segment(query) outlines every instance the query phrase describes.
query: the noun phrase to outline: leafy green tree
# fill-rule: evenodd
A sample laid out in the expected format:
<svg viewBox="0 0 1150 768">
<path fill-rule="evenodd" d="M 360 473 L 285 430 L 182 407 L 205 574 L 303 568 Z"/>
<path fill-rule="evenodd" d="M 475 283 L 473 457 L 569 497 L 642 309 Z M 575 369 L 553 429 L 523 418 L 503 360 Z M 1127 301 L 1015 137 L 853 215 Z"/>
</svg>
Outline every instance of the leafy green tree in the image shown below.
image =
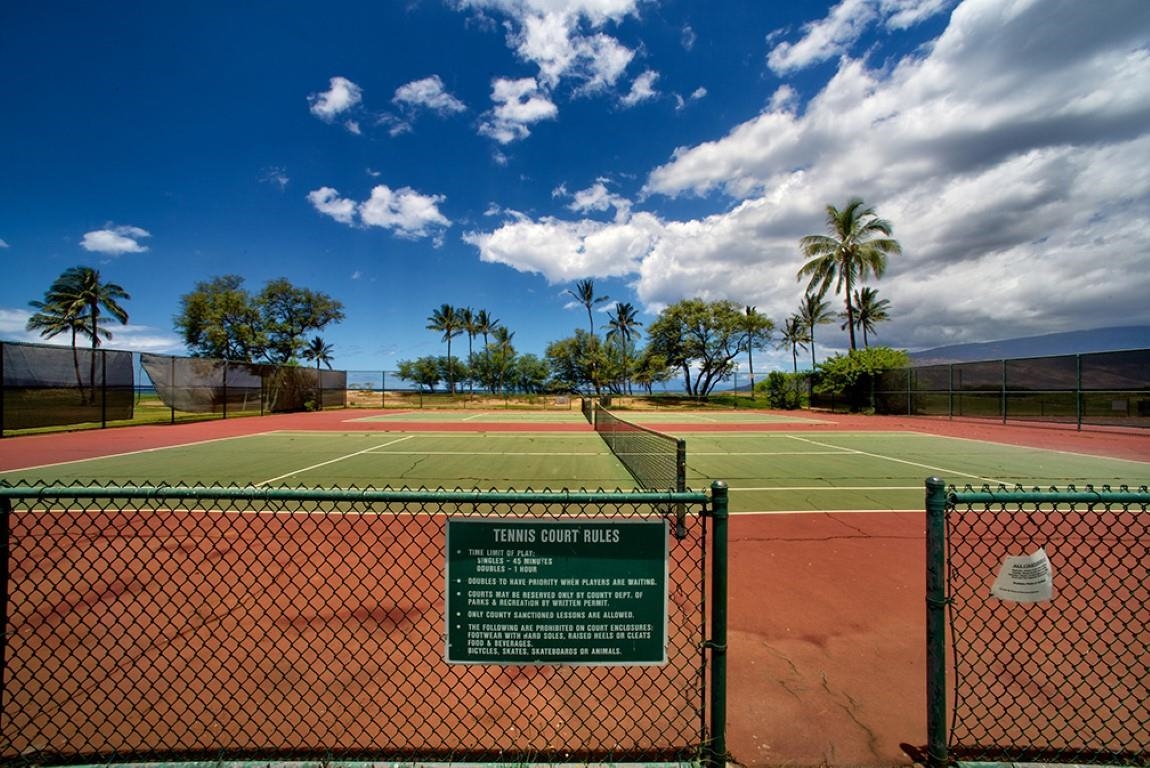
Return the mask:
<svg viewBox="0 0 1150 768">
<path fill-rule="evenodd" d="M 510 386 L 513 390 L 529 394 L 540 394 L 546 391 L 550 372 L 550 368 L 547 361 L 532 354 L 524 354 L 516 357 L 509 373 Z"/>
<path fill-rule="evenodd" d="M 307 333 L 320 331 L 330 324 L 345 319 L 342 303 L 321 292 L 294 286 L 286 278 L 280 278 L 268 282 L 254 301 L 259 310 L 261 325 L 267 340 L 266 357 L 273 363 L 285 363 L 296 358 L 302 351 L 305 344 L 304 338 Z"/>
<path fill-rule="evenodd" d="M 846 355 L 833 355 L 818 366 L 818 382 L 814 389 L 821 394 L 845 395 L 852 411 L 873 409 L 873 383 L 879 374 L 885 371 L 909 367 L 909 356 L 904 350 L 895 350 L 888 347 L 876 347 L 862 350 L 852 350 Z"/>
<path fill-rule="evenodd" d="M 236 275 L 225 275 L 198 282 L 193 291 L 180 298 L 180 310 L 173 321 L 185 345 L 193 356 L 247 362 L 252 362 L 263 356 L 267 343 L 259 310 L 254 299 L 243 287 L 244 278 Z"/>
<path fill-rule="evenodd" d="M 798 315 L 802 322 L 810 347 L 812 358 L 812 371 L 816 366 L 815 344 L 815 326 L 832 322 L 833 318 L 829 305 L 820 294 L 807 292 L 801 301 Z"/>
<path fill-rule="evenodd" d="M 700 299 L 687 299 L 667 307 L 648 329 L 649 347 L 653 352 L 664 357 L 668 364 L 683 371 L 685 392 L 696 398 L 707 397 L 716 385 L 730 376 L 734 369 L 734 358 L 746 352 L 750 341 L 745 329 L 745 313 L 731 301 L 706 302 Z"/>
<path fill-rule="evenodd" d="M 816 292 L 821 298 L 834 283 L 835 291 L 845 296 L 847 318 L 851 350 L 856 350 L 854 310 L 851 299 L 854 288 L 870 275 L 880 278 L 885 271 L 888 256 L 901 254 L 901 245 L 891 237 L 893 230 L 891 223 L 878 217 L 874 209 L 866 206 L 860 198 L 852 198 L 841 211 L 830 204 L 826 206 L 826 227 L 828 234 L 808 235 L 800 239 L 800 249 L 807 260 L 798 272 L 798 279 L 808 278 L 807 293 Z"/>
<path fill-rule="evenodd" d="M 598 346 L 587 332 L 577 328 L 574 336 L 554 341 L 547 345 L 545 356 L 551 370 L 551 380 L 559 390 L 571 392 L 583 391 L 594 387 L 592 364 L 592 359 L 599 354 Z"/>
<path fill-rule="evenodd" d="M 417 386 L 425 388 L 430 392 L 434 392 L 436 386 L 440 380 L 441 373 L 440 358 L 433 356 L 425 356 L 413 361 L 400 361 L 397 365 L 397 372 L 402 379 L 415 383 Z"/>
<path fill-rule="evenodd" d="M 654 385 L 669 381 L 674 376 L 674 370 L 668 363 L 666 358 L 648 347 L 643 352 L 639 359 L 633 375 L 635 383 L 640 385 L 650 396 L 653 392 Z"/>
<path fill-rule="evenodd" d="M 429 316 L 427 329 L 442 332 L 442 340 L 447 343 L 447 356 L 449 361 L 451 360 L 451 340 L 463 331 L 461 314 L 456 308 L 449 304 L 443 304 Z M 449 378 L 449 390 L 451 394 L 455 394 L 455 378 Z M 453 372 L 454 368 L 449 362 L 448 370 Z"/>
<path fill-rule="evenodd" d="M 616 303 L 614 314 L 609 315 L 609 330 L 607 336 L 608 341 L 616 341 L 619 347 L 622 361 L 622 368 L 623 390 L 629 389 L 628 384 L 629 371 L 628 360 L 628 348 L 636 334 L 636 329 L 643 324 L 637 319 L 637 312 L 631 303 Z"/>
</svg>

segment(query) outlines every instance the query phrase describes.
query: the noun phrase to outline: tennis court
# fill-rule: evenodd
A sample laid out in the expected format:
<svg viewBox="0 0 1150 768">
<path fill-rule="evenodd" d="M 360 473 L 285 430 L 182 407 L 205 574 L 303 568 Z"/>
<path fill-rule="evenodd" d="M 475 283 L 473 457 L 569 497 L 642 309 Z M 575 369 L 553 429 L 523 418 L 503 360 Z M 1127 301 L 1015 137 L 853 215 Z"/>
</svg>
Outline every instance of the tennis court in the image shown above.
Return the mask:
<svg viewBox="0 0 1150 768">
<path fill-rule="evenodd" d="M 1136 433 L 1098 433 L 929 420 L 725 412 L 626 413 L 634 421 L 687 440 L 687 485 L 700 490 L 722 479 L 731 487 L 729 750 L 742 765 L 885 765 L 909 763 L 899 744 L 925 742 L 923 619 L 923 478 L 936 474 L 955 484 L 1057 485 L 1150 484 L 1150 436 Z M 328 487 L 507 489 L 632 489 L 636 481 L 578 412 L 400 412 L 330 411 L 193 424 L 51 435 L 0 441 L 0 482 L 201 484 Z"/>
<path fill-rule="evenodd" d="M 269 486 L 480 489 L 485 490 L 632 489 L 636 482 L 578 414 L 446 413 L 358 416 L 341 411 L 343 418 L 316 419 L 319 429 L 280 429 L 118 452 L 72 461 L 46 461 L 21 468 L 9 468 L 32 453 L 6 450 L 0 478 L 11 482 L 212 483 Z M 728 413 L 672 423 L 669 414 L 625 414 L 629 419 L 687 439 L 688 487 L 705 490 L 716 479 L 730 484 L 733 513 L 922 510 L 923 478 L 937 475 L 954 484 L 1048 486 L 1150 483 L 1150 462 L 907 431 L 787 431 L 788 424 L 829 426 L 830 421 L 807 419 L 764 421 L 762 416 Z M 770 431 L 707 431 L 707 424 L 747 427 L 770 425 Z M 7 450 L 25 446 L 20 440 L 0 443 Z M 249 419 L 253 430 L 264 420 Z"/>
</svg>

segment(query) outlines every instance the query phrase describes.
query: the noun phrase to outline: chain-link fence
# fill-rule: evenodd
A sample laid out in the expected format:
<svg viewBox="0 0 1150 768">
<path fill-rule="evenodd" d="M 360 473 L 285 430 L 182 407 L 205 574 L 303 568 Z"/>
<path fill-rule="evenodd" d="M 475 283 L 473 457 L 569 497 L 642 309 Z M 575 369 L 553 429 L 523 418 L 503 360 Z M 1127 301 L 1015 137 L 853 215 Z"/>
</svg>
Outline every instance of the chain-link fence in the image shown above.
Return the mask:
<svg viewBox="0 0 1150 768">
<path fill-rule="evenodd" d="M 1029 421 L 1098 426 L 1150 427 L 1150 348 L 1112 352 L 929 365 L 883 372 L 872 382 L 867 380 L 854 399 L 880 413 L 993 419 L 1003 421 Z"/>
<path fill-rule="evenodd" d="M 0 486 L 0 531 L 3 543 L 3 644 L 0 763 L 11 765 L 187 759 L 301 759 L 567 761 L 723 759 L 724 684 L 726 488 L 700 493 L 480 492 L 268 489 L 200 487 Z M 570 578 L 546 578 L 554 554 L 526 542 L 529 522 L 568 531 L 599 524 L 653 524 L 665 547 L 665 617 L 641 626 L 629 605 L 635 594 L 596 578 L 595 563 L 576 558 Z M 531 574 L 527 585 L 460 594 L 450 582 L 449 520 L 487 520 L 518 544 L 466 550 L 478 584 L 505 582 L 512 573 Z M 666 655 L 662 664 L 540 663 L 535 652 L 550 639 L 579 653 L 586 636 L 595 654 L 626 653 L 632 638 L 661 641 Z M 516 659 L 477 664 L 449 663 L 448 627 L 483 654 L 516 653 Z M 618 570 L 617 532 L 586 534 Z M 660 511 L 673 502 L 690 510 L 682 537 Z M 706 573 L 713 573 L 711 637 L 706 624 Z M 453 597 L 471 602 L 445 615 Z"/>
<path fill-rule="evenodd" d="M 1148 765 L 1150 751 L 1150 492 L 1147 488 L 1039 490 L 946 489 L 940 479 L 927 480 L 928 544 L 928 762 L 937 766 L 952 760 Z M 948 665 L 952 687 L 947 689 Z"/>
<path fill-rule="evenodd" d="M 93 427 L 206 419 L 341 407 L 347 404 L 347 372 L 294 365 L 277 365 L 140 353 L 102 348 L 90 349 L 0 341 L 0 435 L 60 426 Z"/>
</svg>

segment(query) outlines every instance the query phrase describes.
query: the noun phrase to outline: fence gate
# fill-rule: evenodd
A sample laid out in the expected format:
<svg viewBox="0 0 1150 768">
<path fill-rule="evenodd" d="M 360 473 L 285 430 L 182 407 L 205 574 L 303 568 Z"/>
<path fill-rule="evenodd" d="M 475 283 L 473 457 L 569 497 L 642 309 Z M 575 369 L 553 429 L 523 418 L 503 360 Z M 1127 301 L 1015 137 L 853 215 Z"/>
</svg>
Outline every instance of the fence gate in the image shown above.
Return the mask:
<svg viewBox="0 0 1150 768">
<path fill-rule="evenodd" d="M 1147 488 L 1040 490 L 947 489 L 941 479 L 927 479 L 928 764 L 941 765 L 953 760 L 1147 765 L 1150 754 L 1150 494 Z"/>
<path fill-rule="evenodd" d="M 170 487 L 0 486 L 4 586 L 0 763 L 9 765 L 153 760 L 344 759 L 383 761 L 682 761 L 724 758 L 726 487 L 717 483 L 710 493 L 461 492 Z M 558 562 L 597 550 L 613 562 L 609 569 Z M 632 536 L 643 533 L 647 563 L 628 571 Z M 685 505 L 689 512 L 680 536 L 667 510 Z M 582 542 L 574 555 L 555 544 L 558 540 Z M 707 596 L 712 600 L 712 629 L 705 622 Z M 713 570 L 711 596 L 704 575 Z"/>
</svg>

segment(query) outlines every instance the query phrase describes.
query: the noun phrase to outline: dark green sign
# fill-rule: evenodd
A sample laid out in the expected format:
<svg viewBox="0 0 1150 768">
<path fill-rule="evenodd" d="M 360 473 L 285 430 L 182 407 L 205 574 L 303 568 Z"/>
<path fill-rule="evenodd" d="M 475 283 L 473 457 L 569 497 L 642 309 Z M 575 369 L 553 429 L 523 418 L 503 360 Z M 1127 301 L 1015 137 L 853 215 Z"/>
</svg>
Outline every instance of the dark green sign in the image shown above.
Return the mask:
<svg viewBox="0 0 1150 768">
<path fill-rule="evenodd" d="M 668 527 L 664 520 L 612 520 L 490 519 L 458 518 L 447 520 L 446 552 L 446 660 L 450 663 L 507 664 L 661 664 L 666 662 Z"/>
</svg>

